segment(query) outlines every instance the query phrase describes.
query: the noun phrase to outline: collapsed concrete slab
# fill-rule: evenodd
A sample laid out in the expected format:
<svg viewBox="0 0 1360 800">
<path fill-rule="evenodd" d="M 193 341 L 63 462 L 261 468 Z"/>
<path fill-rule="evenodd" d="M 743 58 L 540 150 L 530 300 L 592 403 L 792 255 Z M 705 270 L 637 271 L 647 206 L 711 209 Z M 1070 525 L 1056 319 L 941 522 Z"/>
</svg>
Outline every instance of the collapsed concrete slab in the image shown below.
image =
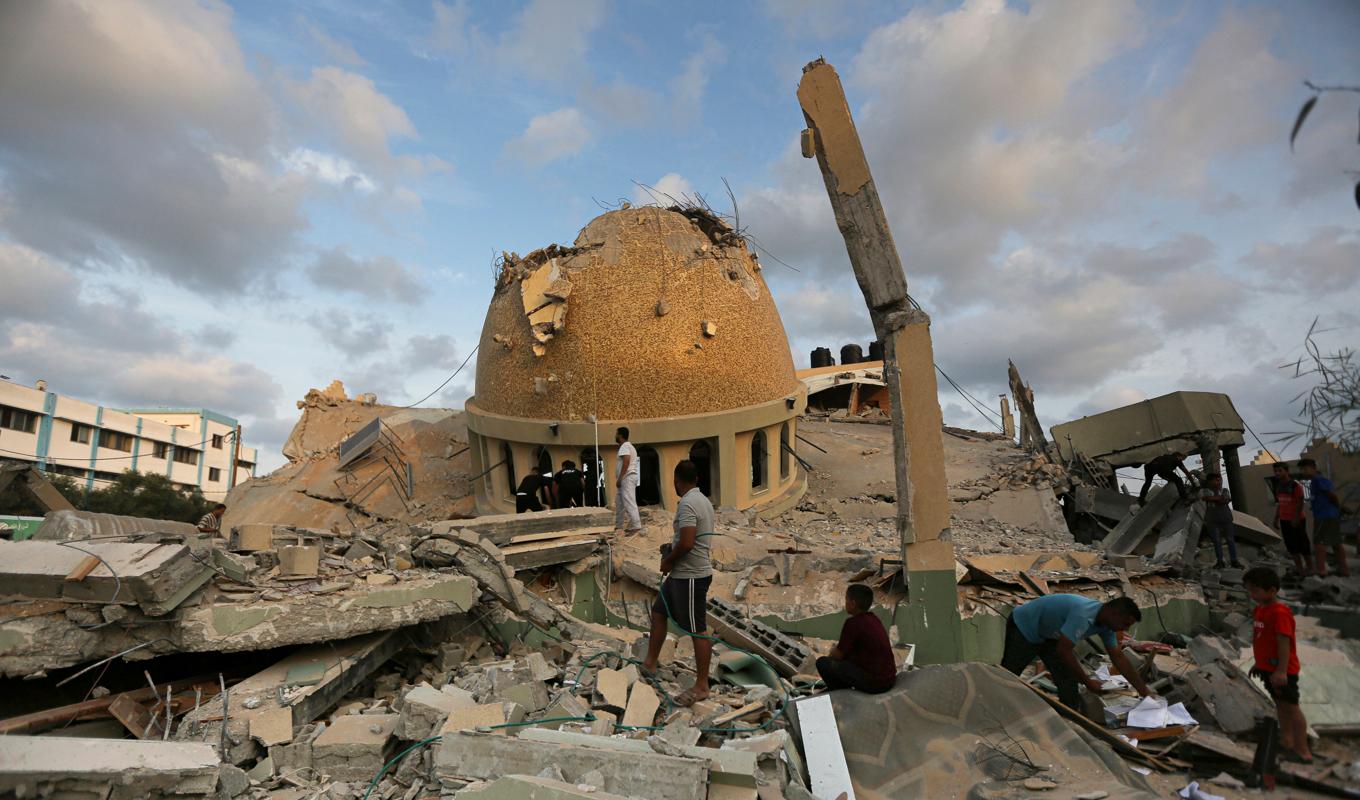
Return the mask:
<svg viewBox="0 0 1360 800">
<path fill-rule="evenodd" d="M 558 509 L 518 514 L 484 515 L 469 519 L 461 519 L 435 523 L 431 527 L 434 532 L 447 534 L 460 529 L 472 530 L 497 545 L 502 546 L 526 540 L 519 537 L 554 532 L 565 532 L 586 529 L 598 529 L 607 532 L 612 530 L 613 512 L 607 508 L 586 507 Z"/>
<path fill-rule="evenodd" d="M 212 746 L 203 743 L 15 736 L 0 736 L 0 794 L 14 797 L 102 798 L 109 800 L 161 800 L 216 797 L 219 777 L 218 757 Z"/>
<path fill-rule="evenodd" d="M 87 612 L 92 619 L 72 618 L 72 606 L 64 606 L 29 616 L 6 619 L 0 615 L 0 674 L 14 677 L 116 655 L 135 643 L 154 642 L 128 655 L 134 659 L 175 652 L 234 652 L 343 639 L 378 631 L 390 630 L 466 612 L 478 601 L 478 583 L 465 575 L 428 573 L 412 574 L 394 585 L 372 586 L 360 581 L 328 584 L 316 581 L 309 592 L 300 586 L 289 595 L 278 592 L 279 599 L 244 602 L 208 602 L 179 608 L 175 616 L 159 619 L 128 613 L 123 622 L 137 625 L 138 637 L 132 640 L 121 626 L 92 627 L 102 619 L 96 611 Z"/>
<path fill-rule="evenodd" d="M 489 780 L 505 775 L 536 774 L 549 764 L 557 765 L 568 782 L 578 782 L 587 772 L 598 771 L 603 778 L 603 790 L 627 796 L 647 797 L 651 800 L 701 800 L 705 799 L 710 769 L 707 761 L 657 754 L 641 742 L 648 752 L 607 745 L 621 741 L 605 737 L 591 737 L 607 744 L 595 746 L 544 741 L 515 737 L 460 733 L 447 735 L 435 748 L 435 773 L 442 778 L 471 778 Z M 539 733 L 557 733 L 535 728 Z"/>
<path fill-rule="evenodd" d="M 360 714 L 338 717 L 312 744 L 312 763 L 313 769 L 335 780 L 358 781 L 369 779 L 381 770 L 391 754 L 395 731 L 401 718 L 394 714 Z"/>
<path fill-rule="evenodd" d="M 171 610 L 213 576 L 212 570 L 193 557 L 187 546 L 154 543 L 82 542 L 78 547 L 45 541 L 0 541 L 0 592 L 31 598 L 55 599 L 83 602 L 140 606 L 150 616 L 160 616 Z"/>
<path fill-rule="evenodd" d="M 522 775 L 512 775 L 499 778 L 483 787 L 458 792 L 458 796 L 486 800 L 576 800 L 628 800 L 622 795 L 598 791 L 596 787 L 586 784 L 572 784 L 545 778 Z"/>
<path fill-rule="evenodd" d="M 59 510 L 47 513 L 42 523 L 32 539 L 46 541 L 67 541 L 101 539 L 114 536 L 125 536 L 132 537 L 142 534 L 172 534 L 190 537 L 199 536 L 196 525 L 185 522 L 72 510 Z"/>
<path fill-rule="evenodd" d="M 1175 488 L 1168 484 L 1153 489 L 1144 505 L 1130 511 L 1104 540 L 1103 545 L 1107 553 L 1122 555 L 1132 553 L 1163 519 L 1169 514 L 1179 495 Z"/>
</svg>

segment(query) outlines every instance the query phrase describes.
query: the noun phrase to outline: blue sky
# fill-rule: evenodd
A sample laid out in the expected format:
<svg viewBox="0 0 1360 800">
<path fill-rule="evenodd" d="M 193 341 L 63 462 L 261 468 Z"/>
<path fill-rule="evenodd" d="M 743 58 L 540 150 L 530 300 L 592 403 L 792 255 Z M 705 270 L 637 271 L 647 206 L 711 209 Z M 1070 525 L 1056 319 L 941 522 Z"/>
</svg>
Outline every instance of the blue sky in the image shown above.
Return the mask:
<svg viewBox="0 0 1360 800">
<path fill-rule="evenodd" d="M 766 269 L 799 365 L 813 346 L 868 341 L 870 328 L 814 164 L 796 154 L 802 119 L 794 94 L 802 64 L 821 54 L 841 71 L 914 293 L 932 314 L 938 363 L 977 396 L 994 401 L 1014 357 L 1049 424 L 1180 388 L 1226 391 L 1261 435 L 1287 427 L 1298 386 L 1278 366 L 1297 357 L 1314 316 L 1329 348 L 1357 342 L 1360 240 L 1347 170 L 1358 166 L 1354 97 L 1325 96 L 1291 155 L 1286 134 L 1306 91 L 1301 82 L 1360 83 L 1360 6 L 1343 0 L 1275 4 L 1242 2 L 814 2 L 678 3 L 567 0 L 493 3 L 359 2 L 134 3 L 62 1 L 0 8 L 0 346 L 0 373 L 110 405 L 202 405 L 241 417 L 266 466 L 275 466 L 302 394 L 335 378 L 396 405 L 415 401 L 444 381 L 475 344 L 490 295 L 494 255 L 568 241 L 603 205 L 650 200 L 636 183 L 702 196 L 728 211 L 724 177 L 735 192 L 743 226 L 783 262 Z M 457 406 L 473 391 L 471 366 L 426 404 Z M 941 393 L 948 422 L 986 426 L 956 394 Z"/>
</svg>

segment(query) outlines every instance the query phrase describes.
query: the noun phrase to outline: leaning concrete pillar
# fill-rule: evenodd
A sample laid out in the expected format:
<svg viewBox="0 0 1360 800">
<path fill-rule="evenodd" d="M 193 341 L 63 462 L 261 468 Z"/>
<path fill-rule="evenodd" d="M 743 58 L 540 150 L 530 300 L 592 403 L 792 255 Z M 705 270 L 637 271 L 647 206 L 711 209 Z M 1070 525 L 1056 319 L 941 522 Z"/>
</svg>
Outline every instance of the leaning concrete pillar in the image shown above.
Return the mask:
<svg viewBox="0 0 1360 800">
<path fill-rule="evenodd" d="M 1198 450 L 1202 463 L 1202 471 L 1206 479 L 1209 475 L 1222 474 L 1219 462 L 1220 452 L 1216 436 L 1204 436 L 1199 439 Z"/>
<path fill-rule="evenodd" d="M 1248 508 L 1248 495 L 1244 484 L 1237 446 L 1221 448 L 1227 484 L 1232 498 L 1231 505 L 1235 510 L 1245 513 L 1251 513 Z"/>
</svg>

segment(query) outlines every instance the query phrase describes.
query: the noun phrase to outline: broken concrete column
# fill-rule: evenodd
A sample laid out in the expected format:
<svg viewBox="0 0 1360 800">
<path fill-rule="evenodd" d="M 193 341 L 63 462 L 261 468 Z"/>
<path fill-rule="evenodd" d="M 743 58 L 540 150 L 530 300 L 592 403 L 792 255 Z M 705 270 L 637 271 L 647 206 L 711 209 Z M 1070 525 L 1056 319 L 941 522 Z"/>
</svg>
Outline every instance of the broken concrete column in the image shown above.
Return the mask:
<svg viewBox="0 0 1360 800">
<path fill-rule="evenodd" d="M 380 771 L 392 754 L 394 733 L 402 718 L 395 714 L 359 714 L 337 718 L 312 744 L 312 768 L 334 780 L 347 781 L 369 780 Z"/>
<path fill-rule="evenodd" d="M 112 542 L 83 542 L 73 547 L 45 541 L 0 541 L 0 584 L 7 594 L 83 602 L 97 602 L 139 606 L 150 616 L 159 616 L 169 612 L 212 577 L 213 571 L 193 557 L 187 546 L 179 544 Z"/>
<path fill-rule="evenodd" d="M 1244 484 L 1238 450 L 1238 446 L 1226 446 L 1221 449 L 1227 485 L 1231 496 L 1231 505 L 1233 509 L 1245 513 L 1251 513 L 1248 507 L 1248 493 Z"/>
</svg>

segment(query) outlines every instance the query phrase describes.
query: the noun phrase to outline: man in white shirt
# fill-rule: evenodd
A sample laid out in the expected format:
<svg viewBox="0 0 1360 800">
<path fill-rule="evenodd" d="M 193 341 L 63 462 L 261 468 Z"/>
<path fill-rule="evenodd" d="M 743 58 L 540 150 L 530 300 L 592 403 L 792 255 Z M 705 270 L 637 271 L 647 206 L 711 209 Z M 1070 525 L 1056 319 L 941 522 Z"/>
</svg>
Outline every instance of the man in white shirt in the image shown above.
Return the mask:
<svg viewBox="0 0 1360 800">
<path fill-rule="evenodd" d="M 641 524 L 636 495 L 640 474 L 637 450 L 628 440 L 630 432 L 627 427 L 619 427 L 616 432 L 616 442 L 619 446 L 616 463 L 615 531 L 630 534 L 641 532 Z"/>
</svg>

